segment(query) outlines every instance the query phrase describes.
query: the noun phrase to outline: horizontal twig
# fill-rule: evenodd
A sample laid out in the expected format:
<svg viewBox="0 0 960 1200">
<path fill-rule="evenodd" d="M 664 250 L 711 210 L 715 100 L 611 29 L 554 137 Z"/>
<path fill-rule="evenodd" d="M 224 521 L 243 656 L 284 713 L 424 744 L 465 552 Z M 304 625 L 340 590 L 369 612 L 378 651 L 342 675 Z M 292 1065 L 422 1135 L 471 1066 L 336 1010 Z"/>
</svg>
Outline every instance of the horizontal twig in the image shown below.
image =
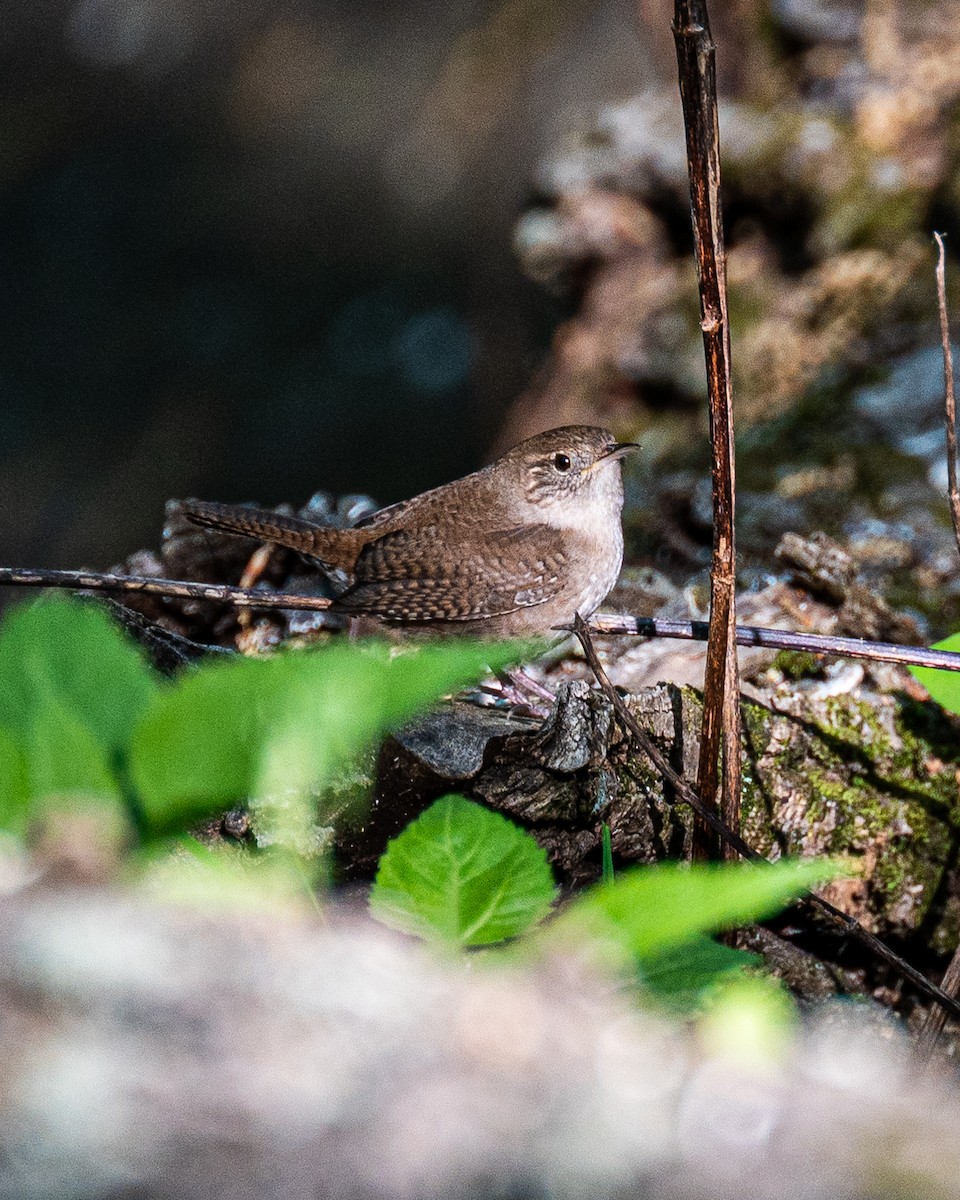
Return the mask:
<svg viewBox="0 0 960 1200">
<path fill-rule="evenodd" d="M 156 595 L 182 599 L 193 599 L 219 603 L 241 608 L 288 609 L 315 611 L 328 609 L 331 602 L 328 598 L 281 593 L 223 585 L 138 576 L 61 570 L 0 567 L 0 585 L 62 588 L 74 590 L 92 590 Z"/>
<path fill-rule="evenodd" d="M 331 606 L 328 598 L 160 578 L 64 570 L 0 567 L 0 585 L 59 588 L 71 590 L 136 593 L 206 601 L 237 607 L 268 610 L 323 611 Z M 960 672 L 960 653 L 865 640 L 737 625 L 737 643 L 742 646 L 816 653 L 832 657 L 882 661 Z M 707 622 L 667 620 L 626 615 L 594 614 L 588 624 L 593 633 L 700 641 L 707 640 Z"/>
<path fill-rule="evenodd" d="M 770 628 L 737 625 L 736 642 L 741 646 L 814 653 L 834 657 L 880 661 L 955 671 L 960 670 L 960 652 L 948 651 L 844 637 L 787 631 Z M 588 623 L 594 633 L 701 641 L 706 640 L 708 627 L 707 622 L 666 620 L 625 615 L 595 614 Z"/>
</svg>

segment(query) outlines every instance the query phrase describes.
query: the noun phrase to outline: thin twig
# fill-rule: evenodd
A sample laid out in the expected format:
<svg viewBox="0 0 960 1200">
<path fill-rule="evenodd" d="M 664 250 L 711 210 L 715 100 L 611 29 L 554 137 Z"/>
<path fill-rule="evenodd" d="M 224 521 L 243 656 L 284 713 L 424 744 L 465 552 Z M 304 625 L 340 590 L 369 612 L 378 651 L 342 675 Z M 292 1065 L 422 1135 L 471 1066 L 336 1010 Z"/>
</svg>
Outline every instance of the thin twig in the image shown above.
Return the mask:
<svg viewBox="0 0 960 1200">
<path fill-rule="evenodd" d="M 322 611 L 329 608 L 331 601 L 325 598 L 187 581 L 66 570 L 0 567 L 0 586 L 6 585 L 154 595 L 206 601 L 244 608 L 301 611 Z M 736 626 L 736 642 L 742 646 L 815 653 L 825 656 L 887 662 L 960 672 L 960 653 L 864 640 L 748 626 Z M 594 633 L 700 641 L 707 641 L 709 627 L 706 622 L 667 620 L 626 615 L 594 614 L 588 625 Z"/>
<path fill-rule="evenodd" d="M 146 594 L 219 603 L 241 608 L 317 610 L 329 609 L 331 602 L 328 598 L 270 592 L 224 585 L 146 577 L 77 571 L 0 567 L 0 585 L 9 585 Z"/>
<path fill-rule="evenodd" d="M 664 798 L 669 803 L 685 803 L 709 826 L 736 855 L 755 863 L 767 861 L 714 812 L 702 803 L 700 796 L 675 770 L 650 736 L 641 726 L 607 675 L 593 645 L 588 625 L 578 615 L 572 628 L 582 647 L 587 661 L 601 688 L 630 734 L 673 790 L 673 797 L 665 789 Z M 939 988 L 851 917 L 812 891 L 806 900 L 825 913 L 848 934 L 858 940 L 915 986 L 920 991 L 956 1018 L 960 1018 L 960 1002 Z"/>
<path fill-rule="evenodd" d="M 948 492 L 956 543 L 960 552 L 960 492 L 957 481 L 957 456 L 956 411 L 952 351 L 950 339 L 945 280 L 945 248 L 943 235 L 935 231 L 934 236 L 938 249 L 938 259 L 935 273 L 937 289 L 939 318 L 943 360 L 948 481 Z"/>
<path fill-rule="evenodd" d="M 933 1055 L 946 1022 L 947 1013 L 941 1006 L 935 1006 L 928 1011 L 919 1035 L 917 1048 L 920 1055 L 929 1059 Z M 954 953 L 941 980 L 941 988 L 948 996 L 957 997 L 960 992 L 960 947 Z"/>
<path fill-rule="evenodd" d="M 701 305 L 701 322 L 707 373 L 712 463 L 713 521 L 713 554 L 711 570 L 711 611 L 704 688 L 704 708 L 697 788 L 705 807 L 715 805 L 722 747 L 721 810 L 728 827 L 739 828 L 741 778 L 739 685 L 735 635 L 735 471 L 729 322 L 727 309 L 725 257 L 720 198 L 719 139 L 715 69 L 715 48 L 710 32 L 706 0 L 676 0 L 673 30 L 676 48 L 690 182 L 691 206 Z M 700 822 L 695 820 L 693 848 L 694 858 L 712 857 L 716 843 Z"/>
<path fill-rule="evenodd" d="M 935 231 L 934 238 L 938 249 L 937 264 L 935 272 L 943 362 L 945 417 L 949 499 L 956 544 L 960 553 L 960 492 L 958 488 L 956 463 L 957 455 L 956 412 L 953 365 L 946 295 L 944 236 Z M 920 1034 L 919 1053 L 928 1057 L 932 1055 L 945 1024 L 946 1014 L 941 1008 L 932 1008 L 928 1012 Z M 960 995 L 960 946 L 958 946 L 941 981 L 942 989 L 952 996 Z"/>
<path fill-rule="evenodd" d="M 887 662 L 953 671 L 960 670 L 960 652 L 947 651 L 844 637 L 789 631 L 770 628 L 738 625 L 735 630 L 737 644 L 741 646 L 814 653 L 825 656 Z M 595 614 L 588 623 L 594 633 L 698 641 L 707 640 L 708 628 L 707 622 L 670 620 L 616 614 Z"/>
<path fill-rule="evenodd" d="M 728 828 L 713 806 L 706 805 L 698 794 L 675 770 L 649 734 L 643 730 L 609 679 L 595 650 L 587 623 L 578 615 L 570 628 L 579 640 L 588 664 L 600 685 L 643 753 L 650 759 L 656 769 L 670 784 L 679 799 L 687 804 L 704 823 L 736 850 L 738 854 L 752 861 L 765 861 L 734 831 Z"/>
</svg>

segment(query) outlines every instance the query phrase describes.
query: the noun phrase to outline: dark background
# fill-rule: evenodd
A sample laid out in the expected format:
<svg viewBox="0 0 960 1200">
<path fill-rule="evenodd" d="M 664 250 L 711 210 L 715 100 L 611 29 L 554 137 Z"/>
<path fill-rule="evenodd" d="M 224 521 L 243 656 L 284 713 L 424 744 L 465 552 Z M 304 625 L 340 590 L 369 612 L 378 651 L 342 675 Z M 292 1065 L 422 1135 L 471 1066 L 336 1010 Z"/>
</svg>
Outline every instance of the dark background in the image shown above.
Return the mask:
<svg viewBox="0 0 960 1200">
<path fill-rule="evenodd" d="M 367 491 L 384 503 L 454 477 L 482 462 L 506 405 L 536 371 L 560 312 L 519 270 L 510 245 L 514 222 L 534 190 L 537 162 L 565 128 L 607 98 L 626 96 L 669 69 L 669 5 L 655 34 L 640 33 L 632 4 L 525 0 L 390 4 L 240 0 L 7 0 L 0 25 L 0 561 L 13 565 L 105 567 L 140 545 L 157 545 L 165 499 L 178 496 L 302 503 L 314 490 Z"/>
</svg>

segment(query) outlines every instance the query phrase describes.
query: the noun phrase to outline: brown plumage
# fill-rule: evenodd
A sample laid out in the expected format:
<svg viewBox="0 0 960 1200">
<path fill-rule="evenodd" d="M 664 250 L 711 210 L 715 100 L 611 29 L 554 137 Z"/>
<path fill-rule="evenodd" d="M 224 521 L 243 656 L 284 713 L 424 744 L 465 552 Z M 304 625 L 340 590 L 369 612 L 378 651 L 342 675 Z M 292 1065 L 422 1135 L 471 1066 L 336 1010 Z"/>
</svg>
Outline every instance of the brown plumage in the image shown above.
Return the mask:
<svg viewBox="0 0 960 1200">
<path fill-rule="evenodd" d="M 331 606 L 331 610 L 437 633 L 468 633 L 485 637 L 536 635 L 594 611 L 615 583 L 622 562 L 622 485 L 619 458 L 633 446 L 618 444 L 605 429 L 572 425 L 540 434 L 522 443 L 487 468 L 377 512 L 352 529 L 336 529 L 259 509 L 186 500 L 183 511 L 194 523 L 281 544 L 346 575 L 348 585 Z"/>
</svg>

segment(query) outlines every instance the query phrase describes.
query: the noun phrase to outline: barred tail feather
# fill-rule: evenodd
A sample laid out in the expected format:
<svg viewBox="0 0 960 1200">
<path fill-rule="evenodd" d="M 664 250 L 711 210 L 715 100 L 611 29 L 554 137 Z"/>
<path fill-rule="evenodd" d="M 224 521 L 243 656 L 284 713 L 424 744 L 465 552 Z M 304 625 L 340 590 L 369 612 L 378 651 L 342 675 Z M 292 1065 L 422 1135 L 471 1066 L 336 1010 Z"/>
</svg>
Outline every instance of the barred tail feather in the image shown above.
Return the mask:
<svg viewBox="0 0 960 1200">
<path fill-rule="evenodd" d="M 350 541 L 347 531 L 330 529 L 313 524 L 300 518 L 251 507 L 193 500 L 187 500 L 182 503 L 182 512 L 194 524 L 252 538 L 276 543 L 335 567 L 351 563 L 356 551 L 344 544 Z"/>
</svg>

